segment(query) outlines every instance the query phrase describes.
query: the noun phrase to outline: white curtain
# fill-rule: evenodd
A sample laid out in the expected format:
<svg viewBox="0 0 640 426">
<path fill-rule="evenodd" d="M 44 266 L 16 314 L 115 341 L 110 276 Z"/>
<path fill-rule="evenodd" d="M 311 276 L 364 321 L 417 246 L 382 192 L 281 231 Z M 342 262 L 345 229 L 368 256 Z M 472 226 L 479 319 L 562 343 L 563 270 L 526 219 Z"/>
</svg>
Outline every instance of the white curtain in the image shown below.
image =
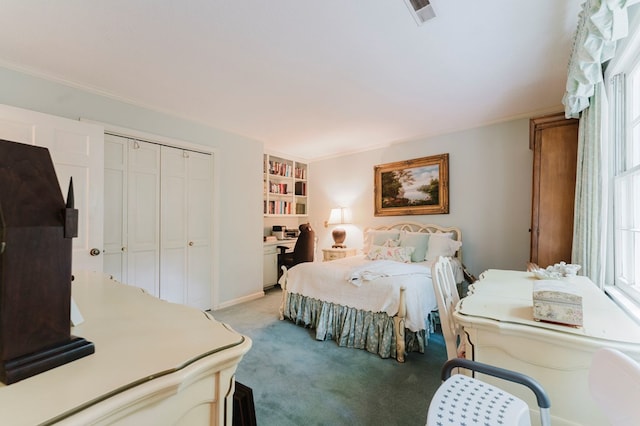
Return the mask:
<svg viewBox="0 0 640 426">
<path fill-rule="evenodd" d="M 562 101 L 565 107 L 565 114 L 567 118 L 580 118 L 580 112 L 589 106 L 589 100 L 594 94 L 596 84 L 603 81 L 602 64 L 614 56 L 617 41 L 627 36 L 628 32 L 628 21 L 627 8 L 640 0 L 586 0 L 581 11 L 570 60 L 565 94 Z"/>
<path fill-rule="evenodd" d="M 606 211 L 604 207 L 607 197 L 605 190 L 607 186 L 603 183 L 604 170 L 606 163 L 603 157 L 603 139 L 606 134 L 607 110 L 607 101 L 604 85 L 601 81 L 595 85 L 590 106 L 583 111 L 579 124 L 574 227 L 573 236 L 572 263 L 583 265 L 582 274 L 590 278 L 594 282 L 602 288 L 605 258 L 604 251 L 606 237 Z"/>
<path fill-rule="evenodd" d="M 580 15 L 569 66 L 566 90 L 563 100 L 566 118 L 580 118 L 578 148 L 572 262 L 583 266 L 582 274 L 588 277 L 599 286 L 603 285 L 605 233 L 606 229 L 605 207 L 606 199 L 603 182 L 605 162 L 602 157 L 606 140 L 606 99 L 603 81 L 602 64 L 612 58 L 615 53 L 616 42 L 627 35 L 628 29 L 627 7 L 640 0 L 586 0 Z"/>
</svg>

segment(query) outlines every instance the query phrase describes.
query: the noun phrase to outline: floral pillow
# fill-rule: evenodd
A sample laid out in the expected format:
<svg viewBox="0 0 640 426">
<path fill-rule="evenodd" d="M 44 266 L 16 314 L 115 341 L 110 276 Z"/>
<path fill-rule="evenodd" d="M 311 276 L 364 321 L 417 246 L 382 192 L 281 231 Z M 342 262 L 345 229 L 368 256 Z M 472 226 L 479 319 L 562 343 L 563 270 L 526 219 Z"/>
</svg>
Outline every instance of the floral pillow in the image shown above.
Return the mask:
<svg viewBox="0 0 640 426">
<path fill-rule="evenodd" d="M 392 260 L 405 263 L 411 263 L 411 256 L 414 250 L 414 247 L 389 247 L 373 245 L 368 251 L 367 258 L 371 260 Z"/>
<path fill-rule="evenodd" d="M 394 241 L 399 240 L 400 230 L 396 229 L 392 229 L 390 230 L 368 230 L 365 234 L 363 252 L 367 253 L 372 246 L 382 246 L 386 242 L 390 240 Z"/>
<path fill-rule="evenodd" d="M 400 242 L 399 240 L 389 239 L 382 244 L 383 247 L 396 247 L 400 246 Z"/>
</svg>

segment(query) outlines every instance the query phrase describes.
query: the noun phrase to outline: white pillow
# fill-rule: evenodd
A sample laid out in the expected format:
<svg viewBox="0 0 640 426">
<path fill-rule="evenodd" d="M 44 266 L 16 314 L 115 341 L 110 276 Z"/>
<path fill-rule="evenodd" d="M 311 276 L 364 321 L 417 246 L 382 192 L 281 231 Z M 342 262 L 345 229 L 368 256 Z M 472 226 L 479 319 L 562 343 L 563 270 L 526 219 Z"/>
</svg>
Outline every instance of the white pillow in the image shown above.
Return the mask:
<svg viewBox="0 0 640 426">
<path fill-rule="evenodd" d="M 430 235 L 427 253 L 426 254 L 426 261 L 434 261 L 440 256 L 454 256 L 463 243 L 452 239 L 452 236 L 444 236 L 440 233 L 435 233 Z"/>
<path fill-rule="evenodd" d="M 396 229 L 391 230 L 369 230 L 365 232 L 364 242 L 363 247 L 363 252 L 366 254 L 373 245 L 381 246 L 389 240 L 399 240 L 400 230 Z"/>
<path fill-rule="evenodd" d="M 372 245 L 366 257 L 371 260 L 392 260 L 405 263 L 411 263 L 411 255 L 415 249 L 412 247 L 386 247 L 384 246 Z"/>
<path fill-rule="evenodd" d="M 400 235 L 400 247 L 414 247 L 415 249 L 412 254 L 411 257 L 412 262 L 420 262 L 424 260 L 426 255 L 428 245 L 429 237 L 429 233 L 420 232 L 416 232 L 402 231 Z"/>
</svg>

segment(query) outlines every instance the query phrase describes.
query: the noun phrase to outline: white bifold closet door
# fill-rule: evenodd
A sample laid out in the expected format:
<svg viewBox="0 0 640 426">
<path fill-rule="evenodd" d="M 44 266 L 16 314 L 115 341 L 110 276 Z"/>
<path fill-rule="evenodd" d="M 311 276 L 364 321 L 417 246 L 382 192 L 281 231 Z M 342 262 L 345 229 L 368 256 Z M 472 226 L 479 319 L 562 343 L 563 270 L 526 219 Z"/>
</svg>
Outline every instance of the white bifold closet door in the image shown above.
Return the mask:
<svg viewBox="0 0 640 426">
<path fill-rule="evenodd" d="M 211 187 L 212 172 L 210 155 L 186 150 L 163 146 L 161 150 L 161 210 L 160 297 L 166 300 L 206 309 L 211 306 L 211 245 L 210 241 L 211 229 Z"/>
<path fill-rule="evenodd" d="M 168 301 L 206 309 L 211 308 L 211 225 L 212 157 L 207 154 L 109 135 L 105 135 L 105 194 L 107 199 L 115 202 L 105 209 L 105 270 L 121 281 L 143 288 L 149 293 Z"/>
</svg>

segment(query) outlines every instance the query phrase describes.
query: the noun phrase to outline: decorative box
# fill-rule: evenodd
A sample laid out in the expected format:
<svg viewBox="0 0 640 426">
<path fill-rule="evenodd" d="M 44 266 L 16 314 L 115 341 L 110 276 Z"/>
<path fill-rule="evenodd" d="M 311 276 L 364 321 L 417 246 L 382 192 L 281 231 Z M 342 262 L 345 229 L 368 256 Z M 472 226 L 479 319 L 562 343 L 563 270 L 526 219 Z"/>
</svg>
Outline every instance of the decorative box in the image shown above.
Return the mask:
<svg viewBox="0 0 640 426">
<path fill-rule="evenodd" d="M 534 283 L 533 290 L 533 316 L 534 320 L 554 323 L 579 327 L 583 325 L 583 320 L 582 297 L 576 289 L 568 282 L 557 280 L 541 280 Z"/>
</svg>

